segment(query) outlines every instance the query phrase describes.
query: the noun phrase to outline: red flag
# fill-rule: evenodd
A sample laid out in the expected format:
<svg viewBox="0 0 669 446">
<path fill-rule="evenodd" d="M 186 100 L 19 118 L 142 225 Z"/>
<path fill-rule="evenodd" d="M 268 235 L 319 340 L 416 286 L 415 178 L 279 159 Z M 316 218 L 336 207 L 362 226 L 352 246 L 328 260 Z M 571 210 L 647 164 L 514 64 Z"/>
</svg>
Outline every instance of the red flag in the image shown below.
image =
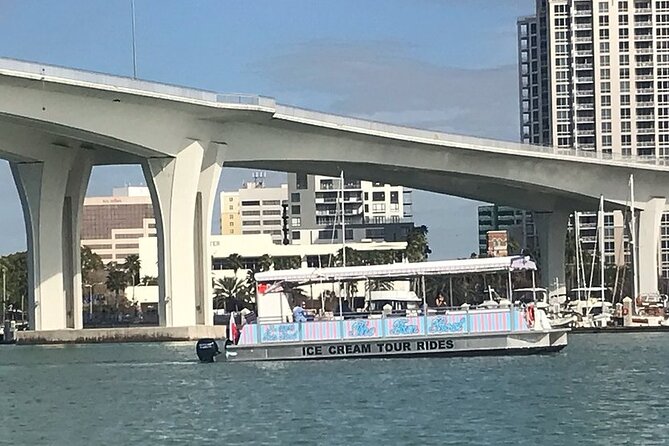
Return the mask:
<svg viewBox="0 0 669 446">
<path fill-rule="evenodd" d="M 235 313 L 231 312 L 230 316 L 229 327 L 229 340 L 235 344 L 236 344 L 239 336 L 239 331 L 235 321 Z"/>
</svg>

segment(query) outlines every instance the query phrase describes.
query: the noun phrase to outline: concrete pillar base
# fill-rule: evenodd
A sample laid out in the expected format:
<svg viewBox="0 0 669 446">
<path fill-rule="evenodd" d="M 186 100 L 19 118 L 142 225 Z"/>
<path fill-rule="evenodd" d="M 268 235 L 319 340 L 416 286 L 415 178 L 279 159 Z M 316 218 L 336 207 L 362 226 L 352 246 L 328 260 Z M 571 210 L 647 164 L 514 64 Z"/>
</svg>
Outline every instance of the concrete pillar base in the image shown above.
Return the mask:
<svg viewBox="0 0 669 446">
<path fill-rule="evenodd" d="M 666 202 L 665 198 L 658 197 L 652 199 L 646 203 L 639 215 L 638 235 L 639 283 L 639 294 L 645 294 L 658 293 L 659 261 L 659 254 L 660 228 L 662 216 Z"/>
</svg>

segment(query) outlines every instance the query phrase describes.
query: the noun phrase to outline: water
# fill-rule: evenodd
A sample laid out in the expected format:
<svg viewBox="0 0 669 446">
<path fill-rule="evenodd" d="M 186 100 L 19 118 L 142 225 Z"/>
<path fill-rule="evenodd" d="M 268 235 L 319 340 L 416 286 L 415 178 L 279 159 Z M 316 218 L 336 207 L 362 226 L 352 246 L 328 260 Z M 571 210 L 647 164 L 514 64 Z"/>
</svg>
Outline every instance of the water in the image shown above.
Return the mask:
<svg viewBox="0 0 669 446">
<path fill-rule="evenodd" d="M 1 346 L 0 351 L 0 376 L 4 397 L 0 402 L 0 444 L 55 445 L 282 444 L 319 444 L 338 445 L 361 444 L 532 444 L 669 444 L 669 334 L 571 335 L 570 344 L 562 353 L 546 356 L 376 360 L 370 359 L 296 363 L 202 364 L 195 361 L 194 343 L 134 344 L 33 347 Z"/>
</svg>

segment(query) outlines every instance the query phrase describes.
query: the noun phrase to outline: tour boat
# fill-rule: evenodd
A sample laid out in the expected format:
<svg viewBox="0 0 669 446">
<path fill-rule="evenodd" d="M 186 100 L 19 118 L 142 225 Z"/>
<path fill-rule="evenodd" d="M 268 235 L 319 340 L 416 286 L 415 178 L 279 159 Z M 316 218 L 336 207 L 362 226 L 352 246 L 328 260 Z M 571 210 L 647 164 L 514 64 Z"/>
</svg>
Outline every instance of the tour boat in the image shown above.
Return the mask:
<svg viewBox="0 0 669 446">
<path fill-rule="evenodd" d="M 567 329 L 553 329 L 543 310 L 531 304 L 512 305 L 510 288 L 512 274 L 519 271 L 536 271 L 536 264 L 528 257 L 510 256 L 476 259 L 437 261 L 383 265 L 299 269 L 256 273 L 258 318 L 254 322 L 237 326 L 231 317 L 231 338 L 225 341 L 224 353 L 227 361 L 308 360 L 350 358 L 533 354 L 559 351 L 567 345 Z M 474 307 L 465 304 L 461 307 L 428 307 L 425 290 L 425 276 L 450 276 L 475 273 L 490 274 L 507 272 L 508 277 L 507 297 L 496 306 Z M 326 290 L 335 283 L 358 283 L 365 293 L 365 309 L 349 313 L 319 311 L 319 317 L 299 322 L 293 319 L 288 293 L 297 284 L 306 289 L 320 288 Z M 379 281 L 391 282 L 399 288 L 408 284 L 415 289 L 382 294 L 388 302 L 382 311 L 370 304 L 373 300 L 371 286 L 364 286 Z M 207 340 L 202 344 L 209 347 L 202 354 L 208 359 L 209 352 L 218 351 Z M 339 308 L 345 308 L 341 301 L 354 297 L 338 294 Z"/>
</svg>

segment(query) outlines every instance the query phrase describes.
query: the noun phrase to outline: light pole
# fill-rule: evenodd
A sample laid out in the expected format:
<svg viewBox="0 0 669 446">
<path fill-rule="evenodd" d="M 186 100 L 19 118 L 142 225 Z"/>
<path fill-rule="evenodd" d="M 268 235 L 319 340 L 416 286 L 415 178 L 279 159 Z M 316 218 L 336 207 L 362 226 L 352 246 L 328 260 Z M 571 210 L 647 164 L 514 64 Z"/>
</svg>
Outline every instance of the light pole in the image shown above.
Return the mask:
<svg viewBox="0 0 669 446">
<path fill-rule="evenodd" d="M 6 267 L 2 267 L 3 282 L 3 286 L 2 305 L 2 316 L 3 324 L 5 319 L 6 313 Z"/>
</svg>

